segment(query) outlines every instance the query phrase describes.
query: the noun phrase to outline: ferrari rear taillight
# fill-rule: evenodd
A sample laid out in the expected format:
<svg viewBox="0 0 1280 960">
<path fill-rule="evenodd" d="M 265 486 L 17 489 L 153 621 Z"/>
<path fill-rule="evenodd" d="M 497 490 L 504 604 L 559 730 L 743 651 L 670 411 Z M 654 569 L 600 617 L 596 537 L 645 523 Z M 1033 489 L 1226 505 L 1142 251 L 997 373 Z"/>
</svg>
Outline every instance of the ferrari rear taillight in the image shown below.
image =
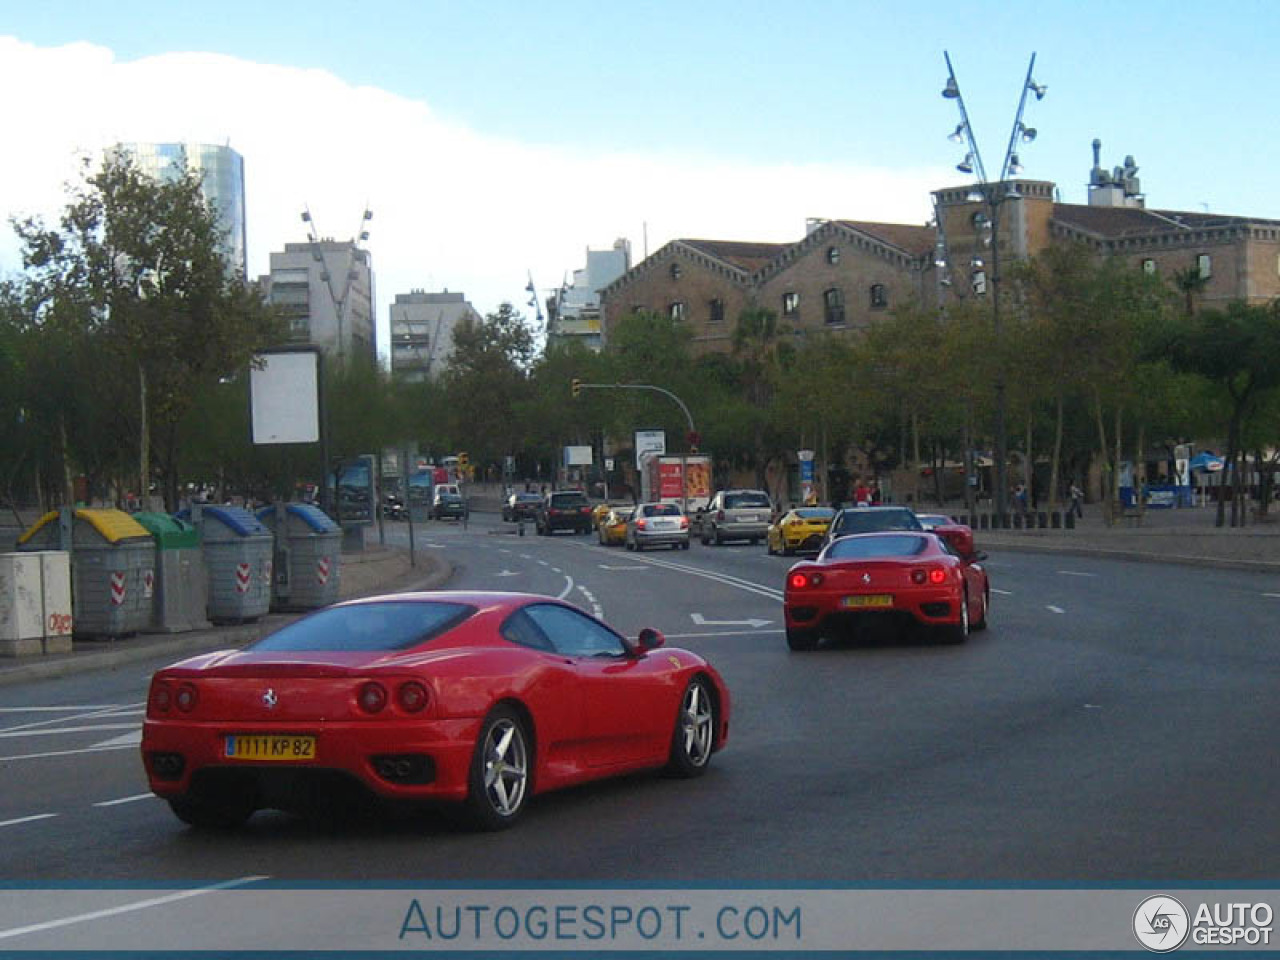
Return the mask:
<svg viewBox="0 0 1280 960">
<path fill-rule="evenodd" d="M 198 701 L 198 695 L 196 687 L 190 683 L 185 683 L 180 686 L 174 699 L 175 704 L 181 712 L 188 713 L 194 709 Z"/>
<path fill-rule="evenodd" d="M 168 713 L 172 706 L 172 693 L 167 683 L 161 682 L 155 682 L 152 686 L 149 702 L 149 707 L 152 712 L 159 713 Z"/>
<path fill-rule="evenodd" d="M 797 571 L 789 574 L 787 583 L 790 588 L 796 590 L 801 590 L 817 586 L 821 584 L 823 579 L 821 573 L 817 571 Z"/>
<path fill-rule="evenodd" d="M 357 698 L 357 702 L 363 711 L 370 714 L 378 713 L 386 706 L 388 699 L 386 690 L 381 684 L 374 682 L 367 682 L 360 687 Z"/>
<path fill-rule="evenodd" d="M 946 572 L 943 568 L 935 567 L 928 570 L 928 578 L 930 583 L 936 585 L 944 583 L 946 579 Z"/>
<path fill-rule="evenodd" d="M 937 585 L 944 583 L 946 579 L 946 573 L 945 569 L 938 567 L 932 567 L 930 568 L 916 568 L 911 571 L 911 579 L 914 584 L 921 585 L 926 583 Z"/>
<path fill-rule="evenodd" d="M 427 688 L 421 683 L 417 681 L 409 681 L 400 685 L 397 691 L 398 703 L 403 710 L 410 713 L 416 713 L 422 711 L 428 705 L 429 697 Z"/>
</svg>

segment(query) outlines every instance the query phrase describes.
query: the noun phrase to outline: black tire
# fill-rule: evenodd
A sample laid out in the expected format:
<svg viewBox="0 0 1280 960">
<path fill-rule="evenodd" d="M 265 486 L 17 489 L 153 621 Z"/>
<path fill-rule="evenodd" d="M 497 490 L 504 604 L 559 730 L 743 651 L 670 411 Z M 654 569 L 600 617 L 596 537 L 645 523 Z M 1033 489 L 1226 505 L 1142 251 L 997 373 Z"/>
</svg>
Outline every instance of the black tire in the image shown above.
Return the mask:
<svg viewBox="0 0 1280 960">
<path fill-rule="evenodd" d="M 784 543 L 782 550 L 782 556 L 791 556 L 795 554 L 795 550 Z"/>
<path fill-rule="evenodd" d="M 973 622 L 970 626 L 971 632 L 985 630 L 988 626 L 988 618 L 990 607 L 990 593 L 989 588 L 984 593 L 982 614 L 979 620 Z"/>
<path fill-rule="evenodd" d="M 943 643 L 950 644 L 963 644 L 967 639 L 970 631 L 968 594 L 963 592 L 961 600 L 960 619 L 959 624 L 949 624 L 940 628 L 940 638 Z"/>
<path fill-rule="evenodd" d="M 179 820 L 197 829 L 220 830 L 229 830 L 243 825 L 256 810 L 256 801 L 252 794 L 246 791 L 239 795 L 231 793 L 222 794 L 215 798 L 189 794 L 184 796 L 168 798 L 168 803 L 172 811 Z"/>
<path fill-rule="evenodd" d="M 786 637 L 788 648 L 793 651 L 810 651 L 816 649 L 819 643 L 820 637 L 818 630 L 786 627 Z"/>
<path fill-rule="evenodd" d="M 667 772 L 677 777 L 690 778 L 702 775 L 709 764 L 714 749 L 716 722 L 716 707 L 709 685 L 703 677 L 696 677 L 689 681 L 681 698 L 672 737 Z"/>
<path fill-rule="evenodd" d="M 772 540 L 766 537 L 766 547 L 767 555 L 772 556 L 776 555 L 777 551 L 773 548 Z M 783 551 L 785 556 L 785 545 Z"/>
<path fill-rule="evenodd" d="M 704 532 L 700 537 L 700 541 L 703 546 L 709 546 L 711 543 L 709 536 Z"/>
<path fill-rule="evenodd" d="M 516 822 L 525 808 L 530 793 L 533 752 L 528 732 L 520 715 L 509 706 L 499 705 L 490 712 L 482 725 L 473 754 L 468 779 L 469 790 L 465 805 L 472 824 L 479 829 L 490 831 L 506 829 Z"/>
<path fill-rule="evenodd" d="M 624 543 L 625 549 L 628 551 L 633 551 L 636 549 L 636 545 L 630 540 L 625 540 Z"/>
<path fill-rule="evenodd" d="M 685 550 L 690 550 L 690 540 L 686 540 L 680 543 L 680 549 Z"/>
<path fill-rule="evenodd" d="M 723 540 L 721 532 L 717 527 L 713 533 L 713 540 L 716 547 L 723 546 Z"/>
</svg>

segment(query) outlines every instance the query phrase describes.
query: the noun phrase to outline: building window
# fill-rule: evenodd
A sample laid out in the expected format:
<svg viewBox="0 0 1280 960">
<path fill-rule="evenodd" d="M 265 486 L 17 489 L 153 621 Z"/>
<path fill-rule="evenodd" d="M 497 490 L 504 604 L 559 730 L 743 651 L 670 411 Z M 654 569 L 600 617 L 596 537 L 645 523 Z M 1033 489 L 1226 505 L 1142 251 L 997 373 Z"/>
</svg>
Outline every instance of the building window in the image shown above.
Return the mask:
<svg viewBox="0 0 1280 960">
<path fill-rule="evenodd" d="M 672 263 L 669 269 L 670 276 L 672 280 L 679 280 L 682 274 L 682 267 L 677 263 Z"/>
<path fill-rule="evenodd" d="M 712 324 L 720 324 L 724 322 L 724 304 L 723 300 L 717 298 L 709 301 L 709 311 L 708 322 Z"/>
<path fill-rule="evenodd" d="M 677 321 L 682 321 L 685 317 L 685 304 L 682 302 L 674 302 L 669 305 L 669 314 L 670 318 Z"/>
<path fill-rule="evenodd" d="M 1200 254 L 1197 258 L 1197 266 L 1200 278 L 1206 280 L 1210 278 L 1212 274 L 1211 269 L 1211 257 L 1207 254 Z"/>
<path fill-rule="evenodd" d="M 833 265 L 838 263 L 840 258 L 840 251 L 838 247 L 832 246 L 826 251 L 826 256 L 828 263 Z"/>
<path fill-rule="evenodd" d="M 785 292 L 782 296 L 782 312 L 784 316 L 793 316 L 797 314 L 800 300 L 799 294 L 795 292 Z"/>
<path fill-rule="evenodd" d="M 832 288 L 824 292 L 824 316 L 826 324 L 843 324 L 845 320 L 845 314 L 843 297 L 840 289 Z"/>
<path fill-rule="evenodd" d="M 1144 274 L 1151 275 L 1156 275 L 1156 262 L 1152 259 L 1149 258 L 1142 261 L 1142 270 Z"/>
<path fill-rule="evenodd" d="M 870 306 L 874 309 L 882 309 L 888 307 L 888 301 L 887 292 L 885 286 L 877 283 L 870 286 Z"/>
</svg>

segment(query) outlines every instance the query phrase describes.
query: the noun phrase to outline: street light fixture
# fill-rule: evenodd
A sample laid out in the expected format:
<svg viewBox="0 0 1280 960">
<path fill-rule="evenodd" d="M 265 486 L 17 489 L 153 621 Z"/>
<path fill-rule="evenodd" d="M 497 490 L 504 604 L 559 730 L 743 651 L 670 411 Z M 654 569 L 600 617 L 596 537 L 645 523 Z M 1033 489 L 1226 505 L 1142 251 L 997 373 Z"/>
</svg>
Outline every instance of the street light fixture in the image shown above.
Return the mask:
<svg viewBox="0 0 1280 960">
<path fill-rule="evenodd" d="M 979 182 L 966 196 L 967 202 L 984 202 L 990 210 L 989 216 L 975 215 L 974 222 L 980 233 L 989 233 L 989 239 L 983 238 L 984 245 L 989 242 L 991 253 L 990 284 L 994 341 L 996 345 L 995 412 L 995 478 L 994 505 L 998 523 L 1004 524 L 1007 513 L 1007 444 L 1005 378 L 1001 352 L 1002 328 L 1000 301 L 999 227 L 1001 207 L 1006 201 L 1022 199 L 1015 185 L 1006 181 L 1023 170 L 1017 150 L 1018 143 L 1030 143 L 1037 137 L 1037 129 L 1024 125 L 1023 117 L 1028 95 L 1033 92 L 1038 100 L 1043 99 L 1048 88 L 1032 79 L 1036 56 L 1031 55 L 1011 133 L 998 178 L 994 183 L 988 181 L 964 101 L 948 52 L 943 51 L 949 75 L 942 96 L 956 101 L 962 119 L 955 132 L 962 133 L 968 152 L 957 168 L 962 173 L 976 173 Z M 981 258 L 975 256 L 972 288 L 975 294 L 986 293 L 988 279 L 981 267 Z"/>
</svg>

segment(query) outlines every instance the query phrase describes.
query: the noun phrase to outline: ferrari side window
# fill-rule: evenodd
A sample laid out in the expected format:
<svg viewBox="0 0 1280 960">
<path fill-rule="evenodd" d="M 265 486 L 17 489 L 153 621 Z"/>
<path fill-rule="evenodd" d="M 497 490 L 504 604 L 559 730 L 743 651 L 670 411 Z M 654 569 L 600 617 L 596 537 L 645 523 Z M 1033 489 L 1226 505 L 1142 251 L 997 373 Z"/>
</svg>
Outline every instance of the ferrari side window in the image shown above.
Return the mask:
<svg viewBox="0 0 1280 960">
<path fill-rule="evenodd" d="M 510 616 L 502 625 L 500 631 L 503 637 L 510 642 L 518 645 L 549 652 L 555 652 L 553 646 L 545 635 L 529 617 L 523 609 Z"/>
<path fill-rule="evenodd" d="M 619 637 L 602 625 L 581 613 L 557 604 L 535 604 L 524 608 L 528 616 L 552 642 L 557 653 L 573 657 L 594 657 L 598 656 L 621 657 L 625 655 L 625 649 Z"/>
</svg>

